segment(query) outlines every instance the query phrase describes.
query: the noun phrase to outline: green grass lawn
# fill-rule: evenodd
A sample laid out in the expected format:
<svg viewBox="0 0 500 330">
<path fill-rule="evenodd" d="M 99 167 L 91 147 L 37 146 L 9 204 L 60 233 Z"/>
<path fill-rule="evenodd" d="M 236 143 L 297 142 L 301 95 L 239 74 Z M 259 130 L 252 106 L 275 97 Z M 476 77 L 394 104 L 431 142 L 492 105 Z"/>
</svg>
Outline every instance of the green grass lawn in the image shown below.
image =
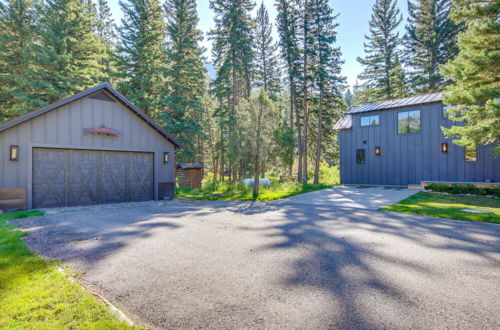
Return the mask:
<svg viewBox="0 0 500 330">
<path fill-rule="evenodd" d="M 419 192 L 393 205 L 381 208 L 381 210 L 385 211 L 426 215 L 445 218 L 474 221 L 493 223 L 500 224 L 500 199 L 489 198 L 485 197 L 474 197 L 450 195 L 442 195 L 423 192 Z M 479 209 L 492 211 L 492 213 L 467 213 L 460 210 L 465 208 L 470 209 Z"/>
<path fill-rule="evenodd" d="M 25 211 L 5 214 L 0 214 L 0 328 L 15 329 L 130 329 L 129 325 L 115 318 L 104 304 L 86 291 L 77 283 L 71 282 L 67 277 L 57 270 L 58 265 L 57 261 L 48 261 L 31 252 L 27 246 L 20 238 L 26 234 L 8 223 L 9 219 L 44 215 L 39 211 Z"/>
<path fill-rule="evenodd" d="M 249 200 L 268 201 L 280 199 L 291 196 L 304 193 L 332 187 L 334 185 L 326 184 L 301 184 L 292 182 L 282 183 L 277 182 L 272 184 L 270 187 L 260 187 L 258 196 L 255 200 L 252 195 L 252 186 L 246 186 L 242 183 L 215 182 L 211 182 L 204 185 L 202 189 L 182 188 L 176 190 L 176 196 L 180 197 L 204 200 Z"/>
</svg>

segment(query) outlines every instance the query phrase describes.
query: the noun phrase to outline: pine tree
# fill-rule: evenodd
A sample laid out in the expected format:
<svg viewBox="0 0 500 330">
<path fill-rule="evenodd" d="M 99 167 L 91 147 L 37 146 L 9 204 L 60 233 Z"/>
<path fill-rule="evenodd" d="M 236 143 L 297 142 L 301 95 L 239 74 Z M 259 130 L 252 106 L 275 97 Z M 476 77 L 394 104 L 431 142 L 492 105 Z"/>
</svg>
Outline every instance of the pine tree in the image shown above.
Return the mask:
<svg viewBox="0 0 500 330">
<path fill-rule="evenodd" d="M 36 40 L 36 32 L 35 28 L 38 19 L 37 2 L 32 0 L 10 0 L 8 1 L 0 2 L 0 111 L 0 122 L 14 118 L 32 109 L 32 106 L 27 106 L 23 103 L 19 96 L 27 92 L 25 83 L 25 77 L 32 62 L 32 58 L 30 54 L 31 46 Z"/>
<path fill-rule="evenodd" d="M 93 3 L 89 0 L 48 0 L 42 10 L 38 27 L 39 41 L 32 46 L 33 63 L 29 71 L 24 77 L 25 83 L 29 90 L 20 95 L 23 104 L 27 104 L 29 108 L 36 108 L 48 104 L 96 85 L 103 81 L 103 71 L 102 60 L 104 44 L 94 32 L 94 27 L 96 23 L 95 8 Z"/>
<path fill-rule="evenodd" d="M 404 73 L 400 61 L 401 51 L 399 48 L 401 41 L 397 29 L 402 20 L 402 16 L 397 6 L 397 0 L 377 0 L 373 7 L 373 10 L 369 24 L 370 35 L 364 35 L 367 41 L 364 45 L 364 50 L 366 54 L 364 58 L 358 57 L 357 61 L 362 64 L 364 68 L 362 73 L 357 78 L 363 81 L 362 89 L 365 90 L 365 98 L 371 101 L 390 99 L 405 96 L 406 92 L 405 79 Z"/>
<path fill-rule="evenodd" d="M 227 101 L 228 114 L 224 119 L 228 122 L 227 155 L 230 176 L 235 180 L 238 168 L 241 163 L 241 146 L 237 135 L 238 119 L 237 110 L 240 98 L 249 98 L 251 90 L 251 68 L 253 60 L 252 43 L 252 36 L 253 22 L 250 13 L 254 6 L 252 0 L 210 0 L 210 7 L 214 12 L 215 27 L 210 33 L 213 42 L 213 48 L 215 56 L 214 61 L 217 68 L 217 83 L 230 88 L 227 100 L 222 100 L 221 105 Z"/>
<path fill-rule="evenodd" d="M 446 88 L 445 103 L 457 106 L 450 117 L 462 123 L 449 129 L 443 129 L 446 136 L 457 138 L 454 142 L 465 147 L 474 147 L 480 144 L 495 144 L 494 151 L 496 155 L 500 155 L 500 94 L 500 67 L 499 63 L 500 25 L 498 18 L 500 14 L 500 2 L 496 1 L 487 2 L 475 1 L 455 0 L 452 14 L 452 18 L 456 24 L 465 23 L 466 31 L 458 36 L 459 52 L 456 58 L 441 67 L 443 74 L 448 78 L 452 80 L 452 84 Z"/>
<path fill-rule="evenodd" d="M 355 96 L 351 90 L 352 89 L 348 88 L 347 89 L 344 95 L 344 99 L 346 103 L 349 107 L 353 105 L 353 103 Z"/>
<path fill-rule="evenodd" d="M 202 57 L 203 50 L 199 44 L 203 38 L 202 32 L 197 29 L 198 19 L 195 0 L 167 0 L 164 6 L 167 17 L 167 33 L 169 40 L 167 79 L 170 88 L 166 103 L 167 111 L 162 115 L 168 131 L 179 137 L 184 146 L 179 155 L 179 160 L 196 161 L 201 161 L 202 150 L 197 150 L 197 143 L 201 136 L 201 125 L 204 109 L 203 99 L 206 93 L 206 71 Z"/>
<path fill-rule="evenodd" d="M 406 27 L 407 32 L 405 36 L 406 58 L 411 69 L 410 73 L 411 83 L 413 90 L 418 93 L 434 92 L 440 90 L 449 82 L 439 73 L 439 66 L 454 58 L 458 52 L 457 41 L 457 36 L 462 28 L 462 24 L 456 24 L 452 22 L 449 16 L 451 8 L 451 0 L 417 0 L 417 2 L 408 1 L 408 7 L 409 13 L 408 24 Z"/>
<path fill-rule="evenodd" d="M 116 26 L 112 17 L 111 11 L 109 6 L 107 0 L 97 0 L 97 5 L 96 12 L 97 16 L 96 23 L 96 33 L 100 38 L 104 45 L 104 52 L 102 56 L 102 64 L 104 68 L 104 80 L 110 83 L 114 83 L 114 79 L 117 74 L 115 66 L 115 59 L 114 59 L 116 44 Z"/>
<path fill-rule="evenodd" d="M 269 20 L 269 16 L 267 10 L 262 2 L 257 12 L 256 27 L 254 37 L 254 45 L 255 63 L 253 73 L 254 85 L 258 88 L 263 88 L 270 98 L 271 100 L 276 101 L 281 89 L 281 76 L 279 59 L 277 53 L 277 44 L 274 43 L 272 36 L 272 26 Z"/>
<path fill-rule="evenodd" d="M 302 132 L 301 117 L 299 112 L 298 93 L 299 83 L 301 79 L 301 50 L 299 46 L 299 22 L 300 14 L 298 8 L 300 8 L 299 4 L 297 0 L 276 0 L 277 16 L 277 24 L 279 36 L 279 43 L 281 51 L 281 56 L 286 65 L 287 76 L 288 80 L 290 104 L 289 120 L 291 127 L 295 121 L 298 153 L 298 161 L 297 180 L 302 182 Z"/>
<path fill-rule="evenodd" d="M 336 39 L 336 29 L 338 24 L 334 22 L 338 15 L 334 17 L 333 10 L 329 5 L 327 0 L 314 0 L 312 3 L 311 28 L 310 32 L 312 40 L 314 51 L 315 64 L 312 70 L 314 77 L 314 86 L 319 94 L 317 121 L 315 166 L 314 177 L 314 183 L 319 183 L 319 172 L 323 131 L 323 121 L 325 113 L 325 96 L 329 94 L 342 101 L 342 95 L 341 90 L 344 88 L 345 78 L 341 77 L 341 66 L 342 64 L 340 48 L 334 46 Z"/>
<path fill-rule="evenodd" d="M 166 93 L 165 76 L 167 60 L 166 43 L 166 37 L 164 17 L 159 0 L 124 0 L 119 2 L 124 15 L 121 26 L 118 30 L 119 39 L 117 47 L 119 55 L 118 60 L 118 70 L 121 80 L 118 86 L 119 90 L 132 102 L 153 118 L 160 120 L 164 110 L 163 97 Z"/>
<path fill-rule="evenodd" d="M 308 175 L 308 139 L 309 119 L 310 111 L 309 107 L 310 97 L 310 86 L 313 80 L 313 75 L 312 64 L 315 59 L 314 41 L 314 37 L 311 31 L 312 18 L 314 15 L 314 4 L 316 0 L 303 0 L 302 4 L 303 8 L 299 23 L 302 46 L 302 67 L 301 94 L 303 122 L 302 143 L 302 181 L 307 182 L 309 178 Z"/>
</svg>

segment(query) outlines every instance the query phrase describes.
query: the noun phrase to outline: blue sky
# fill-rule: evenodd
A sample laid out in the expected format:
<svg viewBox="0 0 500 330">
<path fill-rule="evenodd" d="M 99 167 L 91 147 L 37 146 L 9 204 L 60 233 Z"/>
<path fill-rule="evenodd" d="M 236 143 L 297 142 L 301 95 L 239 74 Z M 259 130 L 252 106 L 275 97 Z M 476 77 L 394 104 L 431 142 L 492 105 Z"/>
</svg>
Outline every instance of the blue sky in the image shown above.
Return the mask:
<svg viewBox="0 0 500 330">
<path fill-rule="evenodd" d="M 330 3 L 336 13 L 340 14 L 338 21 L 339 25 L 337 43 L 341 48 L 345 62 L 343 66 L 343 74 L 347 77 L 348 83 L 352 86 L 356 80 L 356 76 L 363 70 L 356 60 L 357 56 L 363 56 L 363 50 L 364 34 L 368 34 L 368 23 L 370 19 L 371 9 L 376 0 L 330 0 Z M 209 0 L 197 0 L 198 7 L 198 11 L 200 19 L 199 28 L 205 32 L 209 31 L 213 26 L 213 14 L 209 8 Z M 118 0 L 109 0 L 114 17 L 118 24 L 122 16 L 121 10 L 118 4 Z M 274 0 L 257 0 L 257 8 L 262 1 L 267 8 L 273 21 L 276 14 L 274 6 Z M 398 0 L 399 7 L 404 17 L 404 22 L 399 26 L 402 34 L 407 16 L 407 0 Z M 207 57 L 209 58 L 210 41 L 205 38 L 204 45 L 207 49 Z"/>
</svg>

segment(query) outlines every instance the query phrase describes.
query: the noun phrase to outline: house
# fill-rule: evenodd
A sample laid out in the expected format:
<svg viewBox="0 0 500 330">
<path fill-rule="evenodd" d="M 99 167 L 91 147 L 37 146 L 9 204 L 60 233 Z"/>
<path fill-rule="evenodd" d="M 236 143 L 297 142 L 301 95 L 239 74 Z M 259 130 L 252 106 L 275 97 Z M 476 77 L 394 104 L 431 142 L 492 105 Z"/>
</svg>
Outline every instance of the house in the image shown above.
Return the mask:
<svg viewBox="0 0 500 330">
<path fill-rule="evenodd" d="M 423 181 L 478 182 L 500 182 L 500 157 L 494 157 L 489 146 L 480 146 L 472 150 L 466 150 L 444 137 L 441 127 L 450 127 L 458 124 L 449 118 L 440 93 L 430 94 L 352 106 L 335 126 L 339 134 L 341 183 L 351 184 L 398 185 L 419 184 Z"/>
<path fill-rule="evenodd" d="M 27 208 L 37 208 L 148 200 L 172 197 L 175 184 L 175 167 L 174 150 L 181 146 L 178 141 L 107 83 L 104 83 L 13 120 L 0 126 L 0 193 L 14 196 L 20 191 L 25 192 L 16 198 L 25 196 Z M 0 196 L 3 201 L 2 209 L 9 208 L 9 201 Z M 18 207 L 19 201 L 12 205 Z"/>
</svg>

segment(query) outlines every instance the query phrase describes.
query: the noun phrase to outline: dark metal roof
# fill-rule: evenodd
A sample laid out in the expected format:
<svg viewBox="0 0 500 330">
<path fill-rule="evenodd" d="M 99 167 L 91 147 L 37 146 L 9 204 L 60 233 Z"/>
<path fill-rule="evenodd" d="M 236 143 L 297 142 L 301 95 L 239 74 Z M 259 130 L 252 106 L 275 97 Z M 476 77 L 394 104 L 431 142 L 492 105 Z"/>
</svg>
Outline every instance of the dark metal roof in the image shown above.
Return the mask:
<svg viewBox="0 0 500 330">
<path fill-rule="evenodd" d="M 203 165 L 196 163 L 178 163 L 177 166 L 177 168 L 188 169 L 203 169 L 204 167 Z"/>
<path fill-rule="evenodd" d="M 2 132 L 39 116 L 82 98 L 102 90 L 105 90 L 128 108 L 173 144 L 178 148 L 182 147 L 182 144 L 176 140 L 173 136 L 168 133 L 148 116 L 117 91 L 109 84 L 105 82 L 97 86 L 93 87 L 74 95 L 41 108 L 26 115 L 22 116 L 0 125 L 0 132 Z"/>
<path fill-rule="evenodd" d="M 347 114 L 361 113 L 366 112 L 372 111 L 389 109 L 430 103 L 441 102 L 442 100 L 442 93 L 433 93 L 431 94 L 427 94 L 397 99 L 381 101 L 363 104 L 351 106 L 347 112 Z"/>
<path fill-rule="evenodd" d="M 335 124 L 336 125 L 332 128 L 336 130 L 350 129 L 352 126 L 352 116 L 348 114 L 344 116 Z"/>
</svg>

